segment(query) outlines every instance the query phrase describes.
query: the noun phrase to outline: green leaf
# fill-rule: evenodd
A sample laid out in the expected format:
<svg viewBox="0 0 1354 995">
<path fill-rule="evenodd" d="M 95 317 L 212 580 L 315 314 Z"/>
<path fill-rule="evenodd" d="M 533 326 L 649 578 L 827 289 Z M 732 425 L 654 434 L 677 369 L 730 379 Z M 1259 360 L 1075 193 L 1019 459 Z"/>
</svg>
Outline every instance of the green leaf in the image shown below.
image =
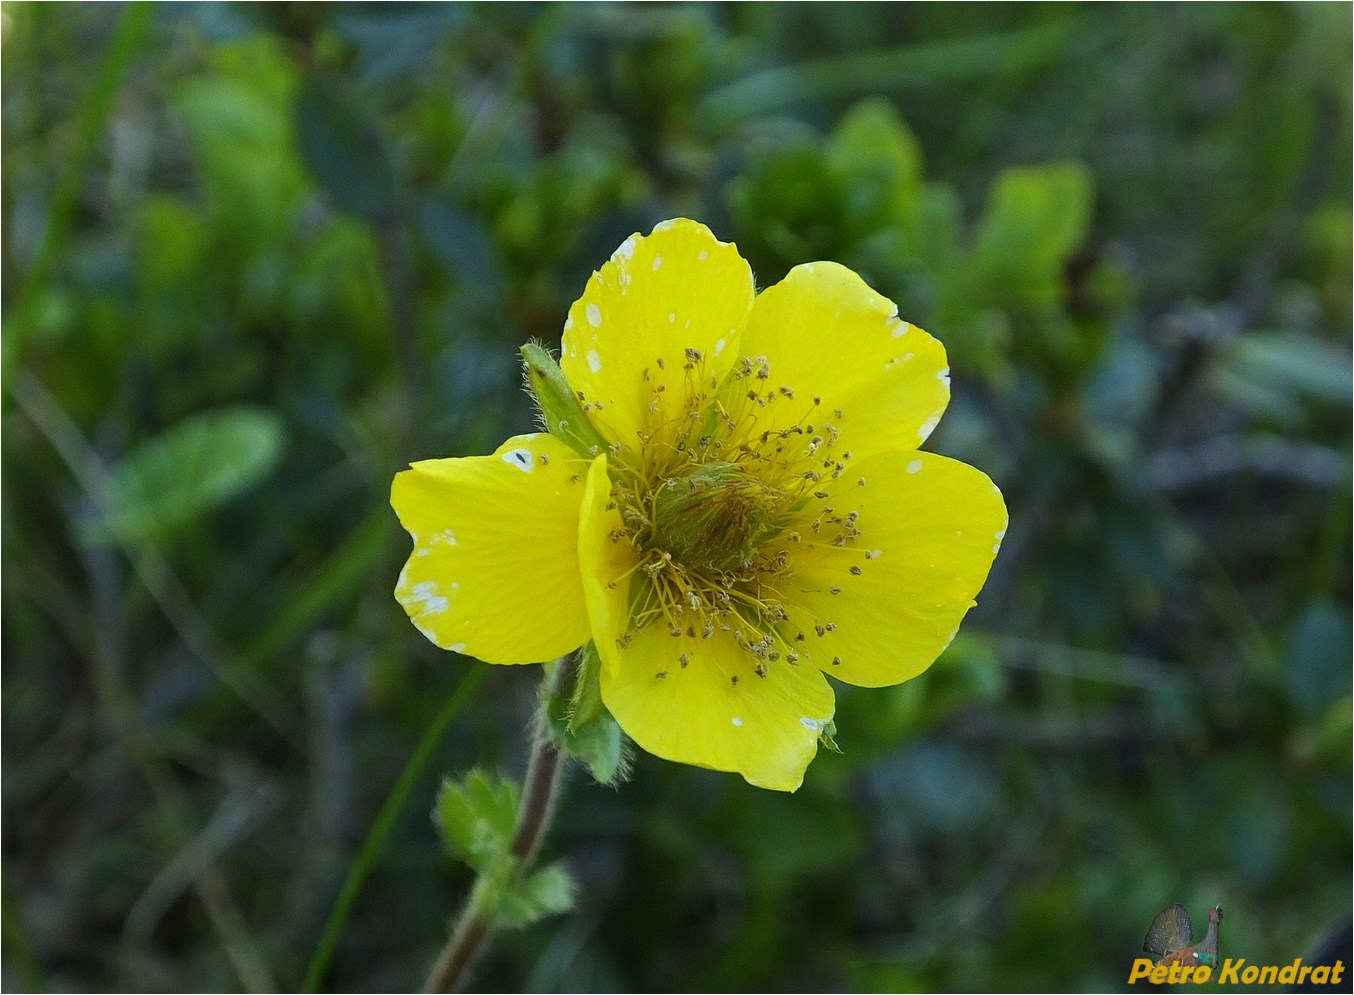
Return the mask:
<svg viewBox="0 0 1354 995">
<path fill-rule="evenodd" d="M 86 539 L 98 542 L 135 542 L 165 535 L 254 486 L 276 467 L 283 453 L 284 431 L 280 417 L 269 410 L 247 407 L 238 407 L 193 416 L 136 448 L 110 470 L 98 517 L 85 526 Z"/>
<path fill-rule="evenodd" d="M 493 300 L 501 293 L 503 278 L 491 237 L 481 221 L 472 214 L 457 209 L 438 199 L 428 198 L 419 205 L 417 211 L 418 229 L 424 241 L 445 267 L 467 288 Z"/>
<path fill-rule="evenodd" d="M 1285 665 L 1282 672 L 1290 695 L 1307 718 L 1313 718 L 1340 696 L 1349 694 L 1351 680 L 1349 662 L 1351 653 L 1350 616 L 1332 601 L 1318 601 L 1308 606 L 1294 626 L 1287 641 Z"/>
<path fill-rule="evenodd" d="M 840 121 L 829 147 L 829 162 L 840 179 L 852 217 L 874 228 L 911 221 L 919 209 L 923 189 L 921 152 L 916 140 L 891 103 L 877 98 L 860 102 Z"/>
<path fill-rule="evenodd" d="M 1350 354 L 1348 348 L 1310 335 L 1280 332 L 1250 332 L 1236 338 L 1224 347 L 1211 374 L 1212 385 L 1231 400 L 1247 409 L 1288 421 L 1300 418 L 1300 405 L 1305 401 L 1334 406 L 1349 406 L 1351 397 Z"/>
<path fill-rule="evenodd" d="M 369 220 L 376 219 L 393 211 L 396 199 L 396 184 L 394 170 L 375 125 L 363 116 L 352 99 L 333 82 L 310 76 L 296 93 L 295 124 L 300 152 L 311 172 L 339 209 Z"/>
<path fill-rule="evenodd" d="M 445 778 L 434 806 L 434 820 L 449 851 L 483 874 L 495 875 L 511 862 L 510 849 L 516 826 L 521 789 L 512 779 L 473 770 L 460 782 Z"/>
<path fill-rule="evenodd" d="M 557 863 L 548 866 L 532 874 L 522 882 L 504 888 L 497 897 L 496 910 L 498 922 L 504 927 L 517 928 L 526 926 L 548 916 L 566 912 L 572 907 L 574 891 L 573 881 L 563 866 Z"/>
<path fill-rule="evenodd" d="M 1058 304 L 1064 284 L 1063 265 L 1085 239 L 1090 221 L 1093 199 L 1092 181 L 1087 171 L 1077 163 L 1068 163 L 1009 169 L 1002 173 L 991 192 L 988 208 L 976 235 L 975 262 L 994 301 L 1037 307 Z"/>
</svg>

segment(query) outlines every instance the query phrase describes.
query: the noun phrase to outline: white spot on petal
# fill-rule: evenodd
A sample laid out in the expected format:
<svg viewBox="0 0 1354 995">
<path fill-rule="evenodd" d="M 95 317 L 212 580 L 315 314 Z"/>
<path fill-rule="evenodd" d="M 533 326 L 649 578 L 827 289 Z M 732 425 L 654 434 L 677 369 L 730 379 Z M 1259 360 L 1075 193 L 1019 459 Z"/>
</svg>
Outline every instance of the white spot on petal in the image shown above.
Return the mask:
<svg viewBox="0 0 1354 995">
<path fill-rule="evenodd" d="M 573 326 L 573 320 L 571 315 L 566 317 L 566 320 L 564 324 L 564 330 L 567 331 L 571 330 Z"/>
<path fill-rule="evenodd" d="M 919 429 L 919 438 L 924 441 L 935 428 L 939 421 L 938 417 L 933 416 Z"/>
<path fill-rule="evenodd" d="M 534 455 L 529 449 L 520 448 L 503 453 L 503 460 L 509 464 L 516 467 L 524 472 L 531 472 L 534 468 Z"/>
<path fill-rule="evenodd" d="M 661 268 L 663 260 L 661 255 L 656 254 L 653 261 L 652 268 L 655 273 Z"/>
<path fill-rule="evenodd" d="M 425 581 L 414 585 L 405 602 L 407 607 L 415 608 L 419 617 L 439 614 L 448 608 L 448 600 L 438 594 L 437 582 L 431 581 Z"/>
<path fill-rule="evenodd" d="M 915 474 L 921 471 L 923 464 L 920 459 L 911 461 L 907 467 L 907 471 L 912 474 Z"/>
<path fill-rule="evenodd" d="M 457 546 L 457 537 L 454 531 L 448 528 L 443 530 L 437 541 L 443 542 L 448 545 Z"/>
<path fill-rule="evenodd" d="M 742 718 L 736 716 L 732 718 L 732 724 L 736 727 L 741 728 L 744 723 Z"/>
<path fill-rule="evenodd" d="M 679 219 L 670 219 L 657 223 L 652 230 L 655 232 L 668 230 L 676 225 Z"/>
<path fill-rule="evenodd" d="M 819 721 L 806 717 L 802 717 L 799 721 L 802 726 L 814 732 L 820 732 L 822 725 Z"/>
<path fill-rule="evenodd" d="M 950 378 L 950 372 L 948 367 L 946 367 L 937 372 L 937 378 L 940 382 L 948 385 Z"/>
<path fill-rule="evenodd" d="M 595 328 L 600 327 L 602 320 L 601 312 L 598 306 L 594 303 L 589 303 L 585 309 L 586 316 L 589 323 Z"/>
<path fill-rule="evenodd" d="M 907 362 L 912 359 L 914 354 L 911 352 L 906 352 L 901 358 L 901 362 Z"/>
<path fill-rule="evenodd" d="M 906 321 L 896 320 L 891 332 L 894 338 L 901 338 L 905 336 L 911 331 L 913 326 Z"/>
<path fill-rule="evenodd" d="M 702 250 L 698 255 L 698 261 L 705 261 L 708 257 L 708 251 Z"/>
<path fill-rule="evenodd" d="M 465 650 L 465 642 L 458 642 L 451 645 L 448 649 L 453 652 L 460 653 Z"/>
<path fill-rule="evenodd" d="M 416 549 L 415 554 L 420 557 L 424 557 L 430 554 L 430 550 L 425 547 Z"/>
<path fill-rule="evenodd" d="M 1003 529 L 995 534 L 994 538 L 998 541 L 1002 540 L 1005 537 L 1007 530 Z"/>
<path fill-rule="evenodd" d="M 602 367 L 601 359 L 597 351 L 595 350 L 589 350 L 586 357 L 589 368 L 595 373 L 599 372 Z"/>
<path fill-rule="evenodd" d="M 454 590 L 459 590 L 460 586 L 459 582 L 453 581 L 450 586 Z"/>
<path fill-rule="evenodd" d="M 629 259 L 633 257 L 636 244 L 636 235 L 632 234 L 619 246 L 612 256 L 613 261 L 618 260 Z"/>
<path fill-rule="evenodd" d="M 721 338 L 715 343 L 714 354 L 716 356 L 720 355 L 727 345 L 725 338 Z"/>
<path fill-rule="evenodd" d="M 883 550 L 881 549 L 875 549 L 870 551 L 871 558 L 877 558 L 882 556 Z"/>
<path fill-rule="evenodd" d="M 676 319 L 675 313 L 670 313 L 668 319 L 670 323 L 675 323 Z"/>
</svg>

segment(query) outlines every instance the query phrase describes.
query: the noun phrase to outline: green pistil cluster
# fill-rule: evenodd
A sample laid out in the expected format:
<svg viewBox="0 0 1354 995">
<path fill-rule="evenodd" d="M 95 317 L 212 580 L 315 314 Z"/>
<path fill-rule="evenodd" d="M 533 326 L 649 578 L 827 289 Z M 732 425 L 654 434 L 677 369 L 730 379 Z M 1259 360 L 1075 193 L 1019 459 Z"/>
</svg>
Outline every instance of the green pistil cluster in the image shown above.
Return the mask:
<svg viewBox="0 0 1354 995">
<path fill-rule="evenodd" d="M 779 531 L 781 495 L 757 477 L 733 463 L 718 461 L 693 467 L 683 475 L 669 478 L 658 487 L 653 499 L 653 533 L 648 544 L 665 551 L 690 570 L 702 573 L 742 572 L 750 566 L 760 545 Z"/>
</svg>

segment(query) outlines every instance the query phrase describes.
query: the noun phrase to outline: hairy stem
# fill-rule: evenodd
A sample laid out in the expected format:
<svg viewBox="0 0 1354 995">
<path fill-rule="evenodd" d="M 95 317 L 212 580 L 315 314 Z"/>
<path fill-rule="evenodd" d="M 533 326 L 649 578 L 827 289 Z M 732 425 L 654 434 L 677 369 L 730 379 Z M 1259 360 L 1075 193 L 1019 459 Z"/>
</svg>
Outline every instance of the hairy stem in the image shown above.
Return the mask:
<svg viewBox="0 0 1354 995">
<path fill-rule="evenodd" d="M 514 873 L 519 879 L 529 870 L 551 821 L 564 761 L 562 753 L 549 734 L 547 712 L 550 696 L 568 693 L 575 678 L 579 664 L 577 653 L 559 660 L 542 698 L 532 733 L 532 744 L 511 852 L 515 862 Z M 491 911 L 486 906 L 484 880 L 478 879 L 469 899 L 425 984 L 424 992 L 457 992 L 462 990 L 476 961 L 492 936 L 496 925 Z"/>
</svg>

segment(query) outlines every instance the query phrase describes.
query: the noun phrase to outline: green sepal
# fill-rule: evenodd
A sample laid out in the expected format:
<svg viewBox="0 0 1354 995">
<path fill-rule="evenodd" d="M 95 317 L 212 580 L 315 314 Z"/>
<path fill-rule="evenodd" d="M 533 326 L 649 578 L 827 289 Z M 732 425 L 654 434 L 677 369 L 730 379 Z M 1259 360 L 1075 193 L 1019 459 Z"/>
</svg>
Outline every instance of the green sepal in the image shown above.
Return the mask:
<svg viewBox="0 0 1354 995">
<path fill-rule="evenodd" d="M 580 657 L 578 673 L 570 704 L 567 726 L 567 731 L 571 734 L 577 733 L 579 729 L 598 716 L 604 709 L 600 689 L 601 662 L 595 643 L 591 640 L 579 651 Z"/>
<path fill-rule="evenodd" d="M 819 740 L 820 745 L 829 751 L 840 754 L 842 752 L 835 740 L 836 727 L 834 719 L 829 719 L 823 726 L 820 731 Z"/>
<path fill-rule="evenodd" d="M 593 644 L 589 643 L 582 651 L 578 675 L 570 695 L 550 694 L 547 700 L 547 733 L 559 749 L 583 763 L 597 782 L 606 785 L 614 785 L 628 776 L 630 764 L 628 744 L 624 733 L 601 701 L 599 677 L 601 664 Z"/>
<path fill-rule="evenodd" d="M 515 780 L 473 769 L 462 781 L 444 779 L 434 806 L 433 819 L 449 852 L 482 874 L 492 876 L 511 863 L 510 849 L 516 825 L 521 792 L 520 785 Z"/>
<path fill-rule="evenodd" d="M 525 382 L 536 403 L 545 429 L 586 459 L 591 459 L 609 450 L 607 441 L 591 422 L 555 360 L 545 349 L 531 342 L 522 346 L 520 350 L 524 363 Z"/>
</svg>

